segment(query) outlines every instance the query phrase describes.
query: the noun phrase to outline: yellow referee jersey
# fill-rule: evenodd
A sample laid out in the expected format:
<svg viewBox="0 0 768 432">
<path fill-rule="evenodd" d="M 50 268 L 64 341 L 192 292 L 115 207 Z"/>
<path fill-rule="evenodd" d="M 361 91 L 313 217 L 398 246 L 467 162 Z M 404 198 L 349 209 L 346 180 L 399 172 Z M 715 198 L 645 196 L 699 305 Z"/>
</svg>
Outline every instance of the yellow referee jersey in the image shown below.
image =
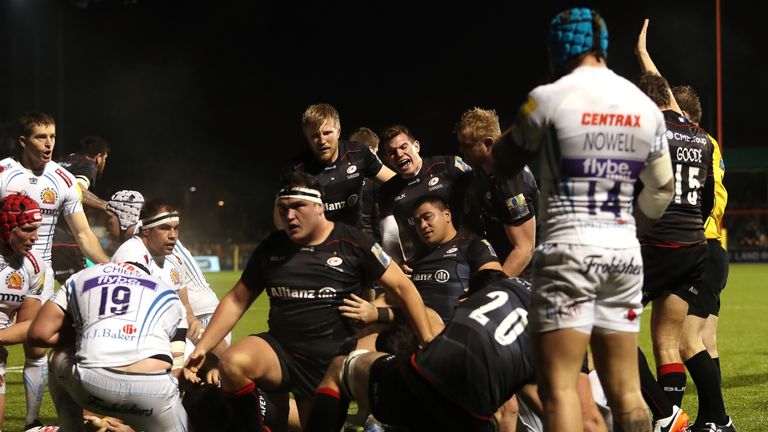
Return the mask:
<svg viewBox="0 0 768 432">
<path fill-rule="evenodd" d="M 724 173 L 724 164 L 719 145 L 713 137 L 709 136 L 714 145 L 714 150 L 712 158 L 714 181 L 714 204 L 712 210 L 705 223 L 705 234 L 707 239 L 714 239 L 722 241 L 722 220 L 727 202 L 728 194 L 723 184 Z"/>
</svg>

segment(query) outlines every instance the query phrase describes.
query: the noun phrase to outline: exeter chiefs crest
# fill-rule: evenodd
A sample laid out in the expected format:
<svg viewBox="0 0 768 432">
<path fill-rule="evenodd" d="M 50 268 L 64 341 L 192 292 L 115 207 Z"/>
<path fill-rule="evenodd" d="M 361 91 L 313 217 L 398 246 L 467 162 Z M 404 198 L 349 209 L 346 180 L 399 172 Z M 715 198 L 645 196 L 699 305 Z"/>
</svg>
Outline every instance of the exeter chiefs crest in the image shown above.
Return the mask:
<svg viewBox="0 0 768 432">
<path fill-rule="evenodd" d="M 46 188 L 41 192 L 40 199 L 43 204 L 51 205 L 55 205 L 57 198 L 56 192 L 51 188 Z"/>
<path fill-rule="evenodd" d="M 8 289 L 21 290 L 23 286 L 23 277 L 17 272 L 13 272 L 5 279 L 5 284 Z"/>
<path fill-rule="evenodd" d="M 181 282 L 180 276 L 177 270 L 173 268 L 170 272 L 170 278 L 174 286 L 175 285 L 179 285 Z"/>
</svg>

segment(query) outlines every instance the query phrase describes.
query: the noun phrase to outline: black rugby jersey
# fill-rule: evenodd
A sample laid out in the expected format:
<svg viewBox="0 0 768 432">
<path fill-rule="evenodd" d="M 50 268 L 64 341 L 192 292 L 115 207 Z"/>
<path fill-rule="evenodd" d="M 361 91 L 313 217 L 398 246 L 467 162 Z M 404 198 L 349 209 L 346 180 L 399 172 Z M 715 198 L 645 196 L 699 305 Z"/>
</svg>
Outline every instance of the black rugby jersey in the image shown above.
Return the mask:
<svg viewBox="0 0 768 432">
<path fill-rule="evenodd" d="M 364 179 L 361 197 L 361 205 L 362 231 L 371 236 L 376 241 L 380 243 L 381 241 L 379 198 L 379 190 L 381 185 L 372 179 Z"/>
<path fill-rule="evenodd" d="M 341 316 L 338 309 L 343 299 L 351 294 L 361 295 L 361 287 L 382 277 L 390 261 L 379 245 L 359 230 L 342 223 L 336 223 L 331 233 L 321 244 L 313 246 L 300 246 L 293 243 L 284 231 L 276 231 L 260 244 L 252 255 L 241 277 L 242 282 L 251 290 L 259 293 L 264 289 L 271 300 L 268 322 L 270 332 L 288 352 L 306 357 L 326 359 L 336 355 L 345 355 L 355 346 L 357 335 L 350 322 Z"/>
<path fill-rule="evenodd" d="M 452 211 L 454 225 L 457 229 L 461 229 L 461 215 L 463 211 L 463 198 L 469 184 L 471 168 L 459 156 L 436 156 L 423 159 L 421 169 L 418 174 L 410 178 L 404 178 L 398 174 L 381 186 L 380 193 L 381 200 L 380 207 L 382 219 L 393 214 L 398 224 L 400 240 L 407 260 L 411 258 L 418 252 L 422 250 L 415 228 L 412 215 L 416 201 L 424 195 L 433 195 L 441 197 L 448 205 Z"/>
<path fill-rule="evenodd" d="M 536 216 L 539 197 L 539 190 L 533 175 L 527 165 L 519 174 L 512 178 L 503 178 L 487 175 L 479 169 L 473 171 L 472 183 L 468 194 L 466 206 L 468 213 L 466 223 L 470 230 L 479 236 L 486 239 L 491 243 L 498 254 L 500 260 L 504 261 L 512 249 L 504 228 L 507 225 L 519 226 Z"/>
<path fill-rule="evenodd" d="M 528 310 L 531 298 L 529 282 L 517 277 L 496 282 L 470 296 L 456 310 L 452 320 L 441 333 L 422 350 L 416 353 L 412 359 L 413 366 L 432 386 L 449 399 L 463 407 L 473 415 L 481 417 L 489 417 L 505 402 L 524 385 L 535 381 L 535 375 L 528 334 L 526 330 Z"/>
<path fill-rule="evenodd" d="M 472 275 L 477 272 L 480 267 L 489 262 L 499 261 L 492 246 L 487 241 L 474 238 L 462 237 L 458 235 L 448 242 L 437 246 L 429 251 L 414 258 L 412 265 L 413 270 L 412 281 L 421 295 L 426 306 L 435 310 L 446 323 L 450 320 L 458 303 L 458 299 L 464 292 Z"/>
<path fill-rule="evenodd" d="M 90 160 L 83 155 L 75 153 L 71 153 L 57 162 L 64 168 L 78 179 L 88 185 L 88 190 L 94 187 L 98 173 L 98 168 L 95 162 Z M 61 217 L 58 219 L 54 234 L 53 244 L 76 244 L 76 240 L 70 230 L 65 218 Z"/>
<path fill-rule="evenodd" d="M 291 162 L 291 169 L 302 171 L 317 177 L 325 192 L 324 202 L 326 219 L 333 221 L 340 221 L 356 227 L 361 227 L 360 200 L 364 177 L 376 177 L 383 165 L 378 157 L 370 151 L 368 147 L 357 142 L 339 140 L 337 160 L 331 164 L 319 162 L 309 147 Z"/>
<path fill-rule="evenodd" d="M 681 115 L 670 110 L 664 110 L 664 115 L 667 127 L 667 136 L 673 168 L 674 182 L 674 197 L 663 215 L 641 239 L 642 245 L 667 245 L 674 244 L 685 245 L 699 243 L 705 241 L 702 207 L 703 202 L 713 202 L 713 196 L 703 196 L 705 193 L 713 195 L 714 187 L 704 187 L 707 182 L 713 183 L 712 168 L 713 145 L 705 130 L 691 123 Z"/>
</svg>

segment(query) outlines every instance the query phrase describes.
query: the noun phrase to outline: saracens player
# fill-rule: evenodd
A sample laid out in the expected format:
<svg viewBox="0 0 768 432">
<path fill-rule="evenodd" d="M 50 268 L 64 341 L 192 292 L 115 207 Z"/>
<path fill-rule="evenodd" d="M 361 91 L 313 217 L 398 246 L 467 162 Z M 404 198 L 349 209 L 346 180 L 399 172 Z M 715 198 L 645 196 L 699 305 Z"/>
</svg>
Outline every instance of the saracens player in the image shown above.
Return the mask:
<svg viewBox="0 0 768 432">
<path fill-rule="evenodd" d="M 330 432 L 340 430 L 343 425 L 347 406 L 352 399 L 373 414 L 377 420 L 392 426 L 405 426 L 412 430 L 439 430 L 488 431 L 497 430 L 495 414 L 498 408 L 518 392 L 540 412 L 540 404 L 535 394 L 535 375 L 527 328 L 531 284 L 523 279 L 509 279 L 499 270 L 483 270 L 473 277 L 467 299 L 456 309 L 453 319 L 438 336 L 423 349 L 414 354 L 398 355 L 357 350 L 344 357 L 335 358 L 316 392 L 306 432 Z"/>
<path fill-rule="evenodd" d="M 55 120 L 49 115 L 42 113 L 28 113 L 19 118 L 20 135 L 18 139 L 20 150 L 19 158 L 7 158 L 0 161 L 0 197 L 21 193 L 35 200 L 41 208 L 43 219 L 34 248 L 43 258 L 46 264 L 46 274 L 42 299 L 47 299 L 53 294 L 55 281 L 51 264 L 51 250 L 54 231 L 59 215 L 63 215 L 77 243 L 86 257 L 96 263 L 108 262 L 108 258 L 102 249 L 96 236 L 91 230 L 83 209 L 80 188 L 75 178 L 52 159 L 56 136 Z M 47 376 L 47 365 L 43 350 L 34 350 L 25 345 L 24 381 L 27 401 L 26 430 L 42 426 L 38 418 Z"/>
<path fill-rule="evenodd" d="M 399 175 L 391 179 L 380 188 L 381 231 L 383 248 L 399 262 L 413 258 L 420 247 L 412 215 L 416 200 L 423 195 L 438 195 L 445 201 L 454 213 L 454 225 L 461 231 L 460 219 L 463 203 L 464 193 L 470 180 L 468 173 L 472 170 L 459 156 L 437 156 L 423 159 L 420 155 L 421 144 L 407 127 L 402 125 L 395 125 L 386 129 L 382 134 L 383 151 L 390 165 L 394 166 Z"/>
<path fill-rule="evenodd" d="M 38 237 L 37 232 L 42 220 L 42 214 L 37 203 L 30 198 L 22 195 L 10 195 L 0 201 L 0 429 L 2 429 L 5 410 L 6 381 L 5 377 L 8 352 L 6 346 L 26 342 L 27 328 L 40 308 L 44 279 L 45 263 L 37 252 L 32 249 Z"/>
<path fill-rule="evenodd" d="M 364 180 L 368 178 L 382 184 L 396 174 L 382 164 L 378 157 L 360 142 L 340 140 L 341 128 L 339 114 L 333 106 L 323 103 L 308 106 L 302 116 L 302 130 L 310 147 L 291 161 L 291 169 L 305 172 L 317 177 L 320 184 L 325 189 L 325 213 L 328 220 L 336 222 L 343 222 L 362 229 L 361 196 Z"/>
<path fill-rule="evenodd" d="M 257 414 L 258 395 L 254 390 L 256 385 L 282 399 L 276 402 L 278 406 L 287 406 L 287 392 L 292 392 L 297 402 L 301 423 L 305 424 L 312 397 L 330 362 L 336 355 L 345 355 L 356 346 L 357 334 L 350 320 L 342 318 L 337 309 L 345 298 L 352 294 L 360 295 L 362 286 L 376 279 L 394 304 L 402 307 L 422 342 L 431 340 L 433 333 L 427 321 L 427 312 L 413 284 L 381 248 L 362 232 L 343 223 L 330 222 L 325 218 L 321 187 L 316 179 L 303 172 L 291 172 L 282 179 L 277 197 L 277 203 L 285 229 L 271 234 L 254 252 L 239 281 L 222 299 L 201 339 L 187 363 L 184 374 L 193 380 L 206 355 L 233 327 L 259 294 L 266 290 L 270 300 L 269 331 L 248 336 L 232 345 L 220 360 L 221 383 L 224 390 L 230 393 L 238 430 L 259 430 L 261 422 Z M 274 428 L 281 431 L 286 427 L 283 422 Z"/>
</svg>

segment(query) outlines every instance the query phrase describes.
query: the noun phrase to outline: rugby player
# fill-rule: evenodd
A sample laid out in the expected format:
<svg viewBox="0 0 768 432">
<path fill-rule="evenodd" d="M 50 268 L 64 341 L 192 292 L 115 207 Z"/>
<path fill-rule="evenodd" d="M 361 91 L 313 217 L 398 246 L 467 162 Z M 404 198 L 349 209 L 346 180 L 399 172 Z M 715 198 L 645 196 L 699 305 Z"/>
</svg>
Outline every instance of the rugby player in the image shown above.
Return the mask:
<svg viewBox="0 0 768 432">
<path fill-rule="evenodd" d="M 501 132 L 498 116 L 495 111 L 475 107 L 463 114 L 456 128 L 456 132 L 462 154 L 467 163 L 473 167 L 473 177 L 468 198 L 470 209 L 467 222 L 471 230 L 490 242 L 498 254 L 503 264 L 504 270 L 509 276 L 519 276 L 528 266 L 532 258 L 536 242 L 536 207 L 539 196 L 539 190 L 532 173 L 527 166 L 516 176 L 509 178 L 501 178 L 495 175 L 492 149 Z"/>
<path fill-rule="evenodd" d="M 533 282 L 534 292 L 530 318 L 533 343 L 538 369 L 539 392 L 544 404 L 544 426 L 546 430 L 568 430 L 582 418 L 577 388 L 578 378 L 587 345 L 591 344 L 597 371 L 609 402 L 616 427 L 621 430 L 650 431 L 651 425 L 642 397 L 637 371 L 637 336 L 642 305 L 642 259 L 636 233 L 636 223 L 643 229 L 661 216 L 673 195 L 673 181 L 663 117 L 653 102 L 632 84 L 609 69 L 606 64 L 608 32 L 604 21 L 593 9 L 573 8 L 560 13 L 549 23 L 549 55 L 556 81 L 533 89 L 513 126 L 502 135 L 492 151 L 498 175 L 515 175 L 537 154 L 541 154 L 540 243 L 534 254 Z M 633 194 L 638 178 L 645 186 L 633 207 Z"/>
<path fill-rule="evenodd" d="M 68 155 L 57 162 L 76 178 L 81 190 L 83 205 L 105 212 L 107 203 L 90 190 L 95 186 L 96 181 L 103 173 L 110 150 L 107 142 L 99 136 L 86 136 L 80 142 L 80 147 L 77 152 Z M 67 278 L 85 267 L 85 259 L 73 237 L 66 223 L 60 219 L 56 225 L 52 247 L 52 260 L 54 275 L 59 284 L 63 285 Z"/>
<path fill-rule="evenodd" d="M 277 202 L 285 229 L 273 233 L 257 247 L 240 279 L 219 304 L 205 333 L 187 362 L 184 373 L 193 381 L 208 352 L 229 332 L 258 295 L 265 291 L 270 299 L 269 330 L 264 333 L 248 336 L 233 344 L 220 359 L 219 368 L 223 390 L 230 392 L 238 430 L 259 430 L 261 423 L 257 409 L 258 399 L 255 386 L 282 398 L 282 402 L 274 399 L 276 405 L 285 408 L 289 391 L 294 394 L 302 424 L 305 424 L 312 397 L 330 362 L 336 355 L 345 355 L 356 346 L 357 334 L 350 320 L 342 318 L 337 309 L 343 299 L 353 293 L 359 296 L 362 287 L 369 281 L 378 280 L 392 302 L 403 309 L 422 342 L 431 340 L 433 333 L 428 323 L 424 305 L 412 283 L 381 248 L 362 232 L 343 223 L 329 222 L 324 215 L 322 188 L 317 179 L 300 172 L 291 172 L 282 179 Z M 286 429 L 283 423 L 274 427 L 277 431 Z"/>
<path fill-rule="evenodd" d="M 334 360 L 317 389 L 306 432 L 338 431 L 343 424 L 347 406 L 352 399 L 365 409 L 369 409 L 377 420 L 392 426 L 404 426 L 412 430 L 447 430 L 486 431 L 496 430 L 496 410 L 519 390 L 535 408 L 541 409 L 536 397 L 534 368 L 526 328 L 530 295 L 530 283 L 522 279 L 508 279 L 500 270 L 486 270 L 478 273 L 470 284 L 469 296 L 456 310 L 453 319 L 439 335 L 422 350 L 412 354 L 398 355 L 360 350 Z M 489 280 L 489 274 L 496 274 L 490 280 L 500 279 L 486 286 L 481 280 Z"/>
<path fill-rule="evenodd" d="M 180 399 L 177 378 L 169 372 L 173 365 L 182 365 L 186 331 L 185 309 L 174 289 L 157 276 L 150 275 L 149 270 L 140 263 L 108 263 L 87 268 L 71 277 L 43 307 L 29 328 L 28 337 L 35 345 L 46 347 L 57 346 L 51 357 L 51 392 L 63 430 L 81 430 L 83 422 L 83 409 L 102 415 L 119 418 L 136 431 L 187 431 L 188 418 Z M 74 341 L 66 341 L 66 333 L 74 329 Z"/>
<path fill-rule="evenodd" d="M 32 248 L 38 237 L 37 231 L 42 221 L 42 213 L 36 201 L 23 195 L 11 195 L 0 200 L 0 430 L 2 429 L 5 411 L 6 378 L 5 378 L 8 353 L 5 346 L 26 342 L 27 329 L 35 315 L 40 309 L 45 270 L 45 263 L 40 255 Z"/>
<path fill-rule="evenodd" d="M 412 216 L 415 202 L 420 197 L 426 195 L 436 195 L 441 197 L 454 212 L 454 225 L 461 231 L 460 219 L 464 196 L 469 180 L 468 174 L 472 169 L 458 156 L 437 156 L 423 159 L 420 155 L 421 145 L 408 128 L 402 125 L 395 125 L 386 129 L 382 134 L 385 158 L 399 173 L 380 188 L 380 196 L 382 247 L 399 263 L 413 258 L 421 247 Z M 406 272 L 411 270 L 405 265 Z"/>
<path fill-rule="evenodd" d="M 395 173 L 382 164 L 378 157 L 363 144 L 355 141 L 340 140 L 341 132 L 340 118 L 336 109 L 328 104 L 322 103 L 308 106 L 302 117 L 302 130 L 310 147 L 291 161 L 291 169 L 305 172 L 317 177 L 325 192 L 325 206 L 326 218 L 331 221 L 343 222 L 358 228 L 362 227 L 360 200 L 364 179 L 368 178 L 380 183 L 387 182 Z M 276 223 L 280 220 L 276 215 Z M 277 224 L 278 229 L 283 228 Z"/>
<path fill-rule="evenodd" d="M 380 219 L 379 198 L 379 190 L 381 183 L 364 179 L 360 201 L 361 205 L 362 230 L 371 236 L 376 242 L 381 243 Z M 369 128 L 365 127 L 360 127 L 350 135 L 349 140 L 355 142 L 359 142 L 366 145 L 373 154 L 377 154 L 380 140 L 377 134 Z"/>
<path fill-rule="evenodd" d="M 86 258 L 96 263 L 108 262 L 108 258 L 102 249 L 97 238 L 91 230 L 82 205 L 82 194 L 77 179 L 52 159 L 56 138 L 55 120 L 49 115 L 42 113 L 28 113 L 19 118 L 19 153 L 17 158 L 6 158 L 0 161 L 0 198 L 19 193 L 23 194 L 35 200 L 40 207 L 43 217 L 34 248 L 42 257 L 46 265 L 46 272 L 43 291 L 41 297 L 44 301 L 53 294 L 55 281 L 51 264 L 51 250 L 54 231 L 59 215 L 63 215 L 76 241 Z M 34 349 L 25 344 L 24 383 L 27 404 L 26 425 L 25 430 L 34 430 L 42 425 L 38 419 L 47 377 L 47 364 L 44 350 Z"/>
<path fill-rule="evenodd" d="M 725 203 L 723 198 L 721 210 L 716 209 L 716 186 L 719 176 L 722 199 L 722 171 L 715 173 L 715 154 L 719 155 L 718 147 L 706 131 L 686 118 L 667 82 L 662 77 L 647 49 L 647 33 L 649 22 L 646 18 L 639 34 L 636 51 L 642 70 L 651 76 L 641 76 L 641 84 L 664 113 L 668 128 L 670 151 L 676 175 L 676 194 L 666 213 L 652 231 L 642 238 L 645 267 L 644 302 L 653 301 L 652 332 L 657 368 L 657 381 L 672 404 L 681 406 L 686 382 L 684 363 L 696 385 L 699 401 L 699 411 L 693 431 L 734 430 L 732 421 L 726 414 L 717 367 L 703 343 L 703 331 L 707 318 L 714 311 L 724 279 L 723 265 L 727 266 L 727 259 L 723 259 L 724 251 L 717 240 L 708 243 L 703 221 L 716 210 L 721 216 Z M 650 370 L 646 367 L 641 372 L 643 387 L 655 417 L 666 416 L 669 407 L 657 400 Z M 660 413 L 658 407 L 667 407 L 666 412 Z M 708 265 L 712 255 L 712 270 Z M 648 363 L 641 359 L 641 366 Z"/>
</svg>

